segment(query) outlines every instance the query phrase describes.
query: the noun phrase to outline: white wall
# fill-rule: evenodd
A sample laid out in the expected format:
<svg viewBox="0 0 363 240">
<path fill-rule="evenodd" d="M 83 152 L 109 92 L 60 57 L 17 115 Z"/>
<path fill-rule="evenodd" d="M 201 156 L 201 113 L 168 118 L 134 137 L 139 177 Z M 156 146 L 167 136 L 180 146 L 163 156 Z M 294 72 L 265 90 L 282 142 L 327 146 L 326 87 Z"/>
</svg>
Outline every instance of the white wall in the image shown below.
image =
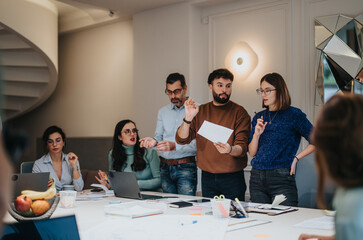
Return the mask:
<svg viewBox="0 0 363 240">
<path fill-rule="evenodd" d="M 143 12 L 135 15 L 133 19 L 134 35 L 134 92 L 133 99 L 134 107 L 133 118 L 141 132 L 141 136 L 153 136 L 154 134 L 158 110 L 160 107 L 169 103 L 169 98 L 164 94 L 166 77 L 173 72 L 178 72 L 185 75 L 187 84 L 190 82 L 189 77 L 189 25 L 188 4 L 177 4 L 166 7 Z"/>
<path fill-rule="evenodd" d="M 35 160 L 35 139 L 41 136 L 48 126 L 55 124 L 62 127 L 68 137 L 83 137 L 112 136 L 115 124 L 122 119 L 132 117 L 133 73 L 133 33 L 131 21 L 119 22 L 75 33 L 60 36 L 59 57 L 59 81 L 56 91 L 43 105 L 33 111 L 10 122 L 16 130 L 24 132 L 29 138 L 30 148 L 23 158 L 28 161 Z"/>
</svg>

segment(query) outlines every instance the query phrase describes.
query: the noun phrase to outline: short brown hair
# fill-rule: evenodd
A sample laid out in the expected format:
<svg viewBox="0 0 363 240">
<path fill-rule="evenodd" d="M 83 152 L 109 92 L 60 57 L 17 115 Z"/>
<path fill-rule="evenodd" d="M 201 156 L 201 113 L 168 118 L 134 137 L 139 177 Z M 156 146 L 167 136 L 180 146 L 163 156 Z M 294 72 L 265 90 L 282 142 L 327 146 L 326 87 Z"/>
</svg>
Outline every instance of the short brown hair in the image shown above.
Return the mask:
<svg viewBox="0 0 363 240">
<path fill-rule="evenodd" d="M 291 104 L 291 98 L 286 84 L 283 78 L 280 74 L 276 73 L 270 73 L 268 74 L 267 74 L 261 78 L 260 84 L 264 81 L 274 86 L 276 90 L 276 99 L 277 103 L 276 104 L 277 110 L 284 110 L 288 108 Z M 264 105 L 263 101 L 262 103 L 262 107 L 264 108 L 268 108 L 268 106 Z"/>
<path fill-rule="evenodd" d="M 318 173 L 318 203 L 320 207 L 325 207 L 323 192 L 325 181 L 328 175 L 337 185 L 349 188 L 363 186 L 363 139 L 362 135 L 363 131 L 363 97 L 358 95 L 348 94 L 343 95 L 335 95 L 325 104 L 321 111 L 312 134 L 313 143 L 316 147 L 316 162 Z"/>
</svg>

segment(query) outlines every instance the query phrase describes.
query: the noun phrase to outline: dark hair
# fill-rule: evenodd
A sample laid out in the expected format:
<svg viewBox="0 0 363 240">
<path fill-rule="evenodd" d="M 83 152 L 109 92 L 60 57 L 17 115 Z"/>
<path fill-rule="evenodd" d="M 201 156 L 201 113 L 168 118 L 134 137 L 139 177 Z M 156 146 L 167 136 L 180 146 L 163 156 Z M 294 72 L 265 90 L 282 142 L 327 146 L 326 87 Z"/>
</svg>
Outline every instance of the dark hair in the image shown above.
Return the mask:
<svg viewBox="0 0 363 240">
<path fill-rule="evenodd" d="M 48 153 L 47 141 L 48 141 L 50 135 L 54 133 L 59 133 L 61 136 L 63 141 L 65 142 L 66 138 L 66 136 L 62 129 L 59 127 L 54 125 L 49 127 L 44 131 L 42 138 L 43 144 L 43 149 L 44 153 Z"/>
<path fill-rule="evenodd" d="M 348 188 L 363 186 L 363 139 L 362 135 L 363 131 L 363 97 L 358 95 L 348 94 L 343 95 L 335 95 L 325 104 L 321 111 L 312 134 L 312 138 L 313 142 L 316 147 L 316 162 L 318 173 L 318 203 L 320 207 L 325 207 L 323 192 L 325 181 L 328 175 L 337 185 Z"/>
<path fill-rule="evenodd" d="M 122 145 L 122 141 L 117 137 L 121 136 L 121 132 L 124 127 L 127 123 L 133 123 L 136 127 L 136 125 L 133 121 L 126 119 L 128 120 L 123 120 L 117 123 L 115 127 L 113 139 L 112 158 L 113 156 L 114 162 L 112 168 L 117 171 L 121 171 L 122 168 L 126 161 L 127 157 L 124 147 Z M 131 167 L 134 171 L 138 171 L 142 170 L 146 168 L 146 163 L 144 159 L 143 158 L 145 150 L 144 148 L 140 148 L 139 137 L 138 133 L 137 135 L 136 143 L 134 146 L 134 161 L 131 166 Z"/>
<path fill-rule="evenodd" d="M 291 98 L 286 84 L 283 78 L 280 74 L 276 73 L 269 73 L 262 77 L 260 81 L 260 85 L 263 81 L 265 81 L 275 87 L 276 91 L 276 99 L 277 103 L 276 104 L 277 110 L 284 110 L 288 108 L 291 104 Z M 264 108 L 268 108 L 268 106 L 264 105 L 262 101 L 262 107 Z"/>
<path fill-rule="evenodd" d="M 171 73 L 173 74 L 169 74 L 166 80 L 166 84 L 172 84 L 176 82 L 176 81 L 180 81 L 182 89 L 186 85 L 185 80 L 185 79 L 184 75 L 183 75 L 179 73 Z"/>
<path fill-rule="evenodd" d="M 208 78 L 208 84 L 212 84 L 212 82 L 216 79 L 222 78 L 231 80 L 232 82 L 234 78 L 234 77 L 232 73 L 227 69 L 219 69 L 215 70 L 211 73 L 210 74 Z"/>
</svg>

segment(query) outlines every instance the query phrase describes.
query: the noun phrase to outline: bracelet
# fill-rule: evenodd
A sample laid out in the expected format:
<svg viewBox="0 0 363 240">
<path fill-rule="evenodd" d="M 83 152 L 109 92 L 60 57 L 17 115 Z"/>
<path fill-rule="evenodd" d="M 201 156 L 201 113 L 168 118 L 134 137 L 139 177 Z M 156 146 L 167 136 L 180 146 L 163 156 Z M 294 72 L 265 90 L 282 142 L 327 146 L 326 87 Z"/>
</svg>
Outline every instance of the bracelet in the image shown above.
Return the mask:
<svg viewBox="0 0 363 240">
<path fill-rule="evenodd" d="M 193 122 L 191 121 L 187 121 L 185 118 L 184 116 L 183 121 L 184 122 L 188 124 L 191 124 Z"/>
<path fill-rule="evenodd" d="M 77 166 L 76 168 L 72 168 L 73 170 L 74 172 L 74 170 L 79 171 L 79 168 Z"/>
<path fill-rule="evenodd" d="M 155 146 L 156 144 L 157 146 L 158 142 L 155 138 L 153 138 L 156 142 Z"/>
<path fill-rule="evenodd" d="M 231 149 L 229 153 L 228 153 L 229 155 L 232 151 L 233 146 L 231 146 Z"/>
<path fill-rule="evenodd" d="M 297 159 L 297 161 L 301 160 L 296 156 L 293 157 Z"/>
</svg>

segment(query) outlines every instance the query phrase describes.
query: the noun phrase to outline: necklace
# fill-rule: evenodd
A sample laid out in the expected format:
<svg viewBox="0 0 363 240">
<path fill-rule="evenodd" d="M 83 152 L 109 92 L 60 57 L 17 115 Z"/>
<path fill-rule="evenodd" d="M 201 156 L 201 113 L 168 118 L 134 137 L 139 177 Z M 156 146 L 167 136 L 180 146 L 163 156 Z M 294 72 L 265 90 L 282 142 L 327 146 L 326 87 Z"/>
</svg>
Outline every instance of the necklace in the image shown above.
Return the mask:
<svg viewBox="0 0 363 240">
<path fill-rule="evenodd" d="M 272 119 L 271 118 L 270 111 L 268 111 L 269 115 L 269 120 L 270 118 L 269 124 L 271 124 L 274 119 L 277 115 L 278 113 L 278 111 L 276 112 Z"/>
</svg>

